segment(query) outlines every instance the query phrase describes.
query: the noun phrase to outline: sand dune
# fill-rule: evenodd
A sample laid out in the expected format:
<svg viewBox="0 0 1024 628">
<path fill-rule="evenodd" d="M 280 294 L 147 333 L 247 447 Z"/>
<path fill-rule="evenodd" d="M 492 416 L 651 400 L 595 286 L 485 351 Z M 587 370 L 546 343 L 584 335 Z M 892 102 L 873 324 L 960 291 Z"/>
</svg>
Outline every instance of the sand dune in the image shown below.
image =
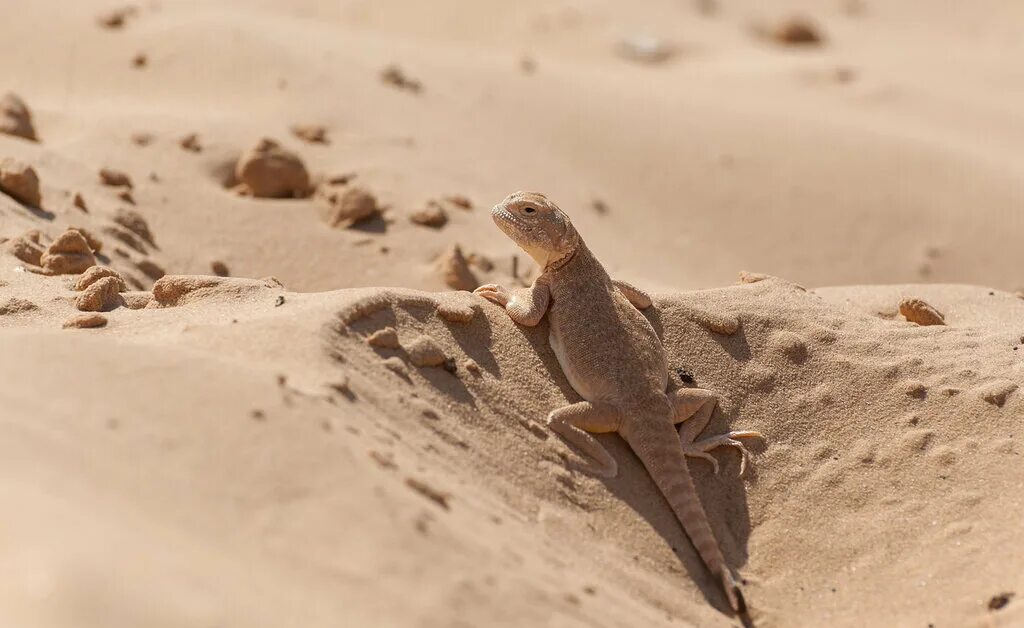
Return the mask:
<svg viewBox="0 0 1024 628">
<path fill-rule="evenodd" d="M 0 616 L 17 626 L 532 626 L 735 625 L 737 621 L 640 464 L 617 437 L 601 437 L 619 462 L 620 476 L 605 482 L 572 470 L 573 452 L 543 425 L 548 411 L 576 398 L 547 345 L 546 327 L 518 328 L 494 305 L 455 288 L 528 282 L 538 271 L 492 224 L 486 209 L 513 189 L 540 189 L 559 202 L 612 273 L 658 293 L 649 317 L 662 337 L 679 385 L 712 389 L 721 399 L 709 432 L 752 428 L 766 435 L 743 477 L 735 453 L 722 453 L 718 476 L 699 460 L 690 465 L 722 551 L 744 577 L 754 625 L 1015 625 L 1022 622 L 1020 425 L 1024 416 L 1023 133 L 1020 7 L 995 1 L 938 9 L 920 1 L 811 3 L 651 2 L 629 7 L 613 2 L 293 2 L 166 0 L 127 7 L 90 2 L 21 4 L 0 26 L 4 59 L 0 112 L 0 486 L 7 508 L 0 524 Z M 819 43 L 785 46 L 772 35 L 793 15 L 804 15 Z M 909 301 L 931 312 L 916 325 L 899 308 Z"/>
</svg>

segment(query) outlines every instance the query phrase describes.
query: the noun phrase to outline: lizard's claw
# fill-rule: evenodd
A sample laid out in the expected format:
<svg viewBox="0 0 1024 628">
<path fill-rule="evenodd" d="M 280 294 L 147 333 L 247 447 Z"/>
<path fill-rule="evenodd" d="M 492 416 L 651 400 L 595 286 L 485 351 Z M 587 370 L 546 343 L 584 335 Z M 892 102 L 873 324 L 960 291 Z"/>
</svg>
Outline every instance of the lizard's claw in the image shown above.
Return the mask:
<svg viewBox="0 0 1024 628">
<path fill-rule="evenodd" d="M 504 287 L 497 284 L 484 284 L 474 290 L 474 294 L 478 295 L 503 307 L 507 305 L 510 299 L 508 291 Z"/>
<path fill-rule="evenodd" d="M 713 473 L 717 475 L 719 471 L 719 464 L 715 458 L 704 450 L 700 445 L 694 444 L 684 447 L 683 451 L 684 455 L 692 457 L 704 459 L 711 463 L 713 467 Z"/>
</svg>

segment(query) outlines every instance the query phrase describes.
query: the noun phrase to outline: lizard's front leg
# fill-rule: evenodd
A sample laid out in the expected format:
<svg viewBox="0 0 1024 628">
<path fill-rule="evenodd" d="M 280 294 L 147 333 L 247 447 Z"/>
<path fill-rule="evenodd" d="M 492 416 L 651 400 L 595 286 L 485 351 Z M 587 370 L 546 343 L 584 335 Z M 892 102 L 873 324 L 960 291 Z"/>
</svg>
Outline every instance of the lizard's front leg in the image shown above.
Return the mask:
<svg viewBox="0 0 1024 628">
<path fill-rule="evenodd" d="M 646 309 L 652 305 L 652 299 L 646 292 L 624 281 L 618 280 L 611 280 L 615 286 L 627 299 L 631 304 L 639 310 Z"/>
<path fill-rule="evenodd" d="M 757 431 L 731 431 L 721 435 L 711 436 L 696 441 L 697 436 L 701 434 L 709 422 L 717 402 L 717 398 L 711 391 L 697 388 L 681 388 L 667 394 L 675 409 L 674 423 L 682 423 L 679 430 L 680 442 L 686 456 L 703 458 L 712 463 L 715 474 L 719 469 L 718 461 L 707 452 L 722 446 L 729 446 L 737 448 L 741 455 L 740 476 L 744 473 L 747 462 L 751 455 L 743 443 L 734 439 L 763 436 Z"/>
<path fill-rule="evenodd" d="M 590 457 L 595 464 L 584 466 L 585 471 L 607 478 L 611 478 L 617 476 L 617 463 L 613 456 L 595 439 L 592 433 L 607 433 L 617 431 L 621 423 L 621 413 L 611 405 L 582 401 L 556 410 L 550 413 L 548 420 L 550 428 Z"/>
<path fill-rule="evenodd" d="M 474 293 L 504 307 L 510 318 L 517 323 L 527 326 L 536 326 L 546 313 L 550 300 L 550 290 L 547 284 L 539 278 L 530 288 L 511 291 L 497 284 L 485 284 L 475 289 Z"/>
</svg>

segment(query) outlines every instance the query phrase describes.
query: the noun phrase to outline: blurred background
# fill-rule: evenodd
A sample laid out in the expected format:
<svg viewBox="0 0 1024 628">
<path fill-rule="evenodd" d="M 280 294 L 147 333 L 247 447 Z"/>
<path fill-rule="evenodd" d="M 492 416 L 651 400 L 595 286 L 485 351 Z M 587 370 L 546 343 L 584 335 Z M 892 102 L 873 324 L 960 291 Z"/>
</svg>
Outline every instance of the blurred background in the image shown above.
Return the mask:
<svg viewBox="0 0 1024 628">
<path fill-rule="evenodd" d="M 705 287 L 732 282 L 740 269 L 780 275 L 808 285 L 922 282 L 968 282 L 1012 290 L 1024 287 L 1021 213 L 1024 197 L 1024 5 L 1014 2 L 937 3 L 920 0 L 739 1 L 721 0 L 400 2 L 392 0 L 194 1 L 154 0 L 132 4 L 8 0 L 2 40 L 3 85 L 30 106 L 46 157 L 91 180 L 97 167 L 117 166 L 144 180 L 142 211 L 163 242 L 160 257 L 168 272 L 208 273 L 214 257 L 240 276 L 276 275 L 294 291 L 386 284 L 439 289 L 431 261 L 453 242 L 500 260 L 515 253 L 482 212 L 514 189 L 544 191 L 563 206 L 614 272 L 664 289 Z M 312 218 L 307 200 L 260 202 L 230 194 L 221 184 L 240 154 L 266 136 L 300 155 L 313 177 L 354 176 L 386 209 L 380 229 L 339 230 Z M 405 218 L 445 194 L 466 196 L 477 210 L 452 214 L 443 229 L 425 229 Z M 289 132 L 294 125 L 322 126 L 324 142 L 305 142 Z M 198 150 L 181 150 L 180 139 L 195 133 Z M 139 132 L 155 140 L 143 147 L 130 141 Z"/>
</svg>

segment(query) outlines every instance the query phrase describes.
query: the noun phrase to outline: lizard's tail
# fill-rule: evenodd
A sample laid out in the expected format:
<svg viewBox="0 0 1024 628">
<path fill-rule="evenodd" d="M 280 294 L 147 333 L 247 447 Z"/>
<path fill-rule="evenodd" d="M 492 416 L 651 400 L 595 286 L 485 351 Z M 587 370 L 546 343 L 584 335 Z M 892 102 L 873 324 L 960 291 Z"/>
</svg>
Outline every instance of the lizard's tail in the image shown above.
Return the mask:
<svg viewBox="0 0 1024 628">
<path fill-rule="evenodd" d="M 732 609 L 738 613 L 746 612 L 746 603 L 740 587 L 726 564 L 701 503 L 688 469 L 678 436 L 670 421 L 661 419 L 644 424 L 642 429 L 632 429 L 623 435 L 645 466 L 672 509 L 701 558 L 711 573 L 719 579 Z"/>
</svg>

